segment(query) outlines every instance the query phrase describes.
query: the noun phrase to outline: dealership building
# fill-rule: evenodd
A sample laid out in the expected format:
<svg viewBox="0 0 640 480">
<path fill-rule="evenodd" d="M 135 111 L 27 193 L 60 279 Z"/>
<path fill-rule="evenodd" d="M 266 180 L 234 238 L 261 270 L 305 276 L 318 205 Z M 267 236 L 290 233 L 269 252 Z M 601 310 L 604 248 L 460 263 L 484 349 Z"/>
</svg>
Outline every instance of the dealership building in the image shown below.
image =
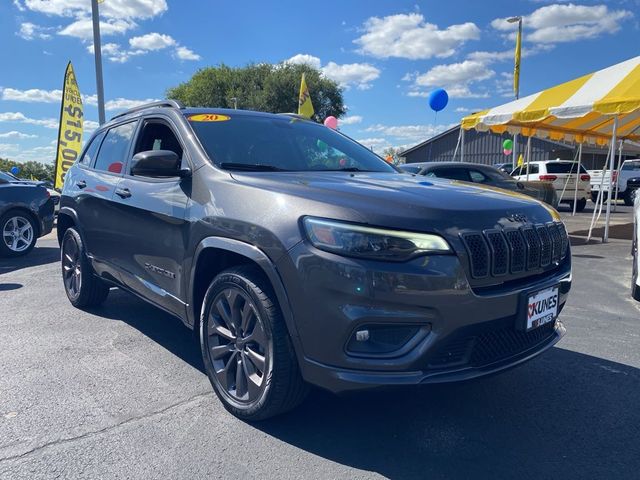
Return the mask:
<svg viewBox="0 0 640 480">
<path fill-rule="evenodd" d="M 460 126 L 456 126 L 404 151 L 400 155 L 408 163 L 454 161 L 460 161 L 460 149 L 459 143 Z M 503 155 L 503 140 L 514 138 L 507 134 L 497 134 L 490 131 L 486 132 L 479 132 L 475 130 L 464 131 L 464 161 L 484 164 L 511 163 L 512 155 Z M 572 160 L 576 157 L 577 144 L 532 137 L 531 142 L 530 161 L 551 160 L 557 159 Z M 601 169 L 607 157 L 607 147 L 583 144 L 582 162 L 587 169 Z M 626 142 L 623 149 L 622 159 L 640 158 L 640 145 Z M 524 154 L 526 149 L 527 137 L 517 136 L 517 151 Z M 618 157 L 616 150 L 616 162 Z"/>
</svg>

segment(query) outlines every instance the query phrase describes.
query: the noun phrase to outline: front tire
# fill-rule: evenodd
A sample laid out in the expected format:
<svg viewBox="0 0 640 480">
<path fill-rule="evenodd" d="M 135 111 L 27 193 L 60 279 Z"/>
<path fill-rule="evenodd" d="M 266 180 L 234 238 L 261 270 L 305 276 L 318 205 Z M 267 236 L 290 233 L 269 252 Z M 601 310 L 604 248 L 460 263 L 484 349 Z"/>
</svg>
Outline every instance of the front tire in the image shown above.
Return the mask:
<svg viewBox="0 0 640 480">
<path fill-rule="evenodd" d="M 109 286 L 107 285 L 94 275 L 91 266 L 87 257 L 82 240 L 78 232 L 73 228 L 68 228 L 64 234 L 61 246 L 61 261 L 63 281 L 66 295 L 73 306 L 79 308 L 85 308 L 101 305 L 106 299 L 109 292 Z"/>
<path fill-rule="evenodd" d="M 627 188 L 623 196 L 624 204 L 627 206 L 633 206 L 634 204 L 636 194 L 636 190 L 635 189 Z"/>
<path fill-rule="evenodd" d="M 215 277 L 205 294 L 200 321 L 201 350 L 206 371 L 215 392 L 226 409 L 238 418 L 248 421 L 262 420 L 280 414 L 293 408 L 302 402 L 307 392 L 307 387 L 300 374 L 294 350 L 273 290 L 261 271 L 251 266 L 241 266 L 224 271 Z"/>
<path fill-rule="evenodd" d="M 633 262 L 632 267 L 631 292 L 632 297 L 637 301 L 640 301 L 640 288 L 637 284 L 638 276 L 638 237 L 637 230 L 638 226 L 634 220 L 633 228 L 632 251 Z"/>
<path fill-rule="evenodd" d="M 37 227 L 35 222 L 30 215 L 17 210 L 10 210 L 0 217 L 0 233 L 2 237 L 0 240 L 0 256 L 7 257 L 16 257 L 25 255 L 33 249 L 37 240 Z"/>
</svg>

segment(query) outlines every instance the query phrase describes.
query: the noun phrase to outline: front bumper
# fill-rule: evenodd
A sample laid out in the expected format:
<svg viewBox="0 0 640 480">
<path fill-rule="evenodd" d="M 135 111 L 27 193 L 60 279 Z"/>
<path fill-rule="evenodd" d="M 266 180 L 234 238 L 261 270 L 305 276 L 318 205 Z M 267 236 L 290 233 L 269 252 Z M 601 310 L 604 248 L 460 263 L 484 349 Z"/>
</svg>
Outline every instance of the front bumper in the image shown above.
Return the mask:
<svg viewBox="0 0 640 480">
<path fill-rule="evenodd" d="M 564 306 L 571 284 L 571 266 L 570 255 L 552 272 L 531 279 L 477 292 L 468 283 L 464 269 L 455 255 L 436 255 L 417 259 L 411 262 L 395 264 L 350 259 L 320 251 L 302 242 L 278 263 L 278 269 L 285 285 L 293 315 L 298 357 L 303 377 L 309 382 L 335 392 L 340 392 L 385 386 L 448 382 L 468 379 L 497 372 L 529 360 L 555 344 L 565 332 L 561 322 L 541 327 L 527 334 L 516 327 L 523 315 L 523 293 L 558 285 L 560 297 L 559 311 Z M 380 353 L 366 353 L 350 351 L 356 331 L 378 327 L 406 327 L 415 333 L 395 351 Z"/>
</svg>

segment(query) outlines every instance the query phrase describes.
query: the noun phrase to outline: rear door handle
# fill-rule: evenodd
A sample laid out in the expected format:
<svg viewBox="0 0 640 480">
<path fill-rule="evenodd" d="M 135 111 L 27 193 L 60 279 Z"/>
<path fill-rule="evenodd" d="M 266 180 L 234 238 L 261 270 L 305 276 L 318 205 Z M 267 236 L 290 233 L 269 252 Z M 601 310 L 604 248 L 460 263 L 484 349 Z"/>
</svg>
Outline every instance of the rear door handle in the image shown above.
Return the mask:
<svg viewBox="0 0 640 480">
<path fill-rule="evenodd" d="M 115 193 L 123 199 L 131 197 L 132 194 L 128 188 L 116 188 Z"/>
<path fill-rule="evenodd" d="M 87 184 L 85 180 L 81 180 L 76 182 L 76 186 L 82 189 L 86 188 Z"/>
</svg>

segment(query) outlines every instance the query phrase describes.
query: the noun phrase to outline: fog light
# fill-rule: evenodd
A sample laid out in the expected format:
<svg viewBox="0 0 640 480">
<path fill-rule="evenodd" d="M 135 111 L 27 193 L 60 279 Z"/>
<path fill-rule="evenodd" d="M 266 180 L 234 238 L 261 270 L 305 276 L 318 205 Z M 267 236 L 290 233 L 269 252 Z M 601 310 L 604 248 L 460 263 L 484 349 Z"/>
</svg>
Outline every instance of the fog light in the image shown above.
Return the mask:
<svg viewBox="0 0 640 480">
<path fill-rule="evenodd" d="M 356 332 L 356 340 L 359 342 L 363 342 L 368 341 L 370 337 L 369 330 L 360 330 Z"/>
<path fill-rule="evenodd" d="M 379 325 L 369 324 L 363 326 L 354 332 L 348 342 L 346 348 L 348 353 L 360 356 L 373 356 L 390 354 L 399 350 L 404 347 L 407 343 L 420 337 L 421 338 L 428 333 L 430 329 L 428 325 L 395 325 L 381 324 Z M 425 335 L 418 335 L 422 331 Z"/>
</svg>

